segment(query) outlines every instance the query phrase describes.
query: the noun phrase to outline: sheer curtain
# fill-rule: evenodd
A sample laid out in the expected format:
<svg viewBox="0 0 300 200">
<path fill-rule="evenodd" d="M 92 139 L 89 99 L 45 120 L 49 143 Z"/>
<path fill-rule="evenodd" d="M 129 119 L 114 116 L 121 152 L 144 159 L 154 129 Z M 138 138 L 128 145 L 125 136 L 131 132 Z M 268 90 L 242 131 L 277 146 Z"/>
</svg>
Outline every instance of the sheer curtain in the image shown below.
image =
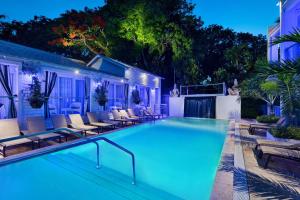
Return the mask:
<svg viewBox="0 0 300 200">
<path fill-rule="evenodd" d="M 45 95 L 44 110 L 44 114 L 45 118 L 48 118 L 50 116 L 49 107 L 49 99 L 54 88 L 56 83 L 57 78 L 57 74 L 54 72 L 50 72 L 46 71 L 45 78 Z"/>
<path fill-rule="evenodd" d="M 8 65 L 0 65 L 0 83 L 6 95 L 9 100 L 8 117 L 9 118 L 16 118 L 17 116 L 17 112 L 15 102 L 14 100 L 16 96 L 13 93 L 14 88 L 13 84 L 15 80 L 12 79 L 13 76 L 11 76 L 10 71 L 10 69 Z"/>
</svg>

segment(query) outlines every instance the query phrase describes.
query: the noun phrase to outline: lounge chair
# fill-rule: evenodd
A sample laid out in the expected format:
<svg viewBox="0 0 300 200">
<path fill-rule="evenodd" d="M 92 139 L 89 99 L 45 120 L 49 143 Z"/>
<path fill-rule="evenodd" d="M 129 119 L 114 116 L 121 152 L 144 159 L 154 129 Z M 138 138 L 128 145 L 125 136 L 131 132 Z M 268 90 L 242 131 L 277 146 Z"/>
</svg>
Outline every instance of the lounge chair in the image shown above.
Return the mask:
<svg viewBox="0 0 300 200">
<path fill-rule="evenodd" d="M 157 117 L 151 114 L 147 111 L 148 110 L 144 108 L 140 110 L 142 116 L 146 119 L 152 120 L 156 120 Z"/>
<path fill-rule="evenodd" d="M 96 126 L 101 129 L 101 132 L 103 132 L 103 129 L 106 128 L 112 127 L 115 125 L 108 123 L 100 122 L 98 121 L 96 113 L 91 112 L 87 112 L 87 115 L 90 125 L 95 126 Z"/>
<path fill-rule="evenodd" d="M 272 157 L 275 157 L 282 158 L 290 160 L 299 161 L 300 163 L 300 150 L 293 150 L 284 148 L 280 148 L 268 146 L 260 146 L 260 152 L 259 157 L 262 158 L 264 157 L 262 156 L 266 156 L 266 160 L 263 167 L 266 168 L 268 167 L 269 162 Z"/>
<path fill-rule="evenodd" d="M 119 121 L 115 121 L 113 116 L 112 113 L 106 112 L 107 111 L 102 111 L 98 113 L 97 113 L 99 117 L 99 119 L 101 122 L 108 123 L 114 125 L 114 127 L 120 126 L 121 124 L 121 122 Z"/>
<path fill-rule="evenodd" d="M 151 107 L 147 107 L 146 110 L 150 115 L 154 116 L 154 117 L 159 119 L 163 117 L 162 116 L 161 114 L 158 114 L 153 111 Z"/>
<path fill-rule="evenodd" d="M 129 116 L 129 117 L 138 119 L 142 121 L 146 119 L 145 117 L 136 115 L 134 111 L 132 110 L 134 109 L 129 108 L 128 110 L 127 108 L 127 112 Z"/>
<path fill-rule="evenodd" d="M 248 129 L 250 134 L 254 134 L 256 130 L 266 130 L 266 131 L 270 129 L 271 128 L 280 127 L 278 126 L 283 126 L 285 123 L 285 118 L 280 118 L 276 124 L 268 124 L 254 123 L 250 124 L 249 129 Z"/>
<path fill-rule="evenodd" d="M 51 115 L 52 124 L 54 129 L 67 128 L 72 131 L 76 133 L 82 133 L 82 131 L 77 129 L 71 128 L 69 128 L 65 117 L 64 115 L 53 115 L 52 117 Z M 70 132 L 66 131 L 60 131 L 58 132 L 62 134 L 66 137 L 66 141 L 67 141 L 69 136 L 71 136 Z M 75 134 L 74 136 L 76 136 Z"/>
<path fill-rule="evenodd" d="M 298 148 L 300 151 L 300 142 L 294 142 L 278 141 L 274 141 L 262 139 L 257 139 L 256 142 L 257 143 L 255 147 L 255 151 L 256 150 L 261 146 L 267 146 L 281 148 L 290 149 L 294 150 L 293 149 L 297 150 Z"/>
<path fill-rule="evenodd" d="M 0 140 L 14 137 L 20 136 L 20 131 L 17 119 L 2 119 L 4 120 L 0 120 L 0 131 L 1 129 L 0 136 Z M 7 154 L 6 153 L 7 148 L 14 146 L 31 143 L 32 149 L 33 147 L 33 140 L 26 138 L 20 138 L 22 139 L 18 139 L 10 141 L 0 143 L 0 147 L 2 147 L 1 154 L 4 156 L 2 157 L 6 157 Z"/>
<path fill-rule="evenodd" d="M 135 116 L 136 117 L 130 117 L 126 111 L 124 110 L 120 110 L 119 113 L 122 119 L 125 119 L 130 120 L 134 123 L 140 120 L 140 118 Z"/>
<path fill-rule="evenodd" d="M 24 132 L 25 134 L 27 133 L 31 134 L 32 133 L 46 132 L 47 130 L 45 124 L 45 122 L 44 117 L 40 116 L 36 116 L 38 117 L 28 117 L 26 120 L 27 126 L 27 130 L 29 131 Z M 64 136 L 60 134 L 56 133 L 48 133 L 46 134 L 41 134 L 33 137 L 33 139 L 37 140 L 39 145 L 42 140 L 53 140 L 58 139 L 59 143 L 63 142 L 62 141 L 62 138 L 64 138 Z"/>
<path fill-rule="evenodd" d="M 80 114 L 70 114 L 69 116 L 71 123 L 71 127 L 75 128 L 76 129 L 80 130 L 86 135 L 88 134 L 95 135 L 99 133 L 98 128 L 99 127 L 89 125 L 85 125 Z M 93 130 L 97 130 L 97 133 L 92 131 Z"/>
<path fill-rule="evenodd" d="M 115 121 L 118 121 L 122 123 L 122 125 L 130 123 L 132 123 L 132 120 L 122 118 L 122 117 L 119 112 L 120 111 L 114 110 L 112 110 L 112 114 Z"/>
</svg>

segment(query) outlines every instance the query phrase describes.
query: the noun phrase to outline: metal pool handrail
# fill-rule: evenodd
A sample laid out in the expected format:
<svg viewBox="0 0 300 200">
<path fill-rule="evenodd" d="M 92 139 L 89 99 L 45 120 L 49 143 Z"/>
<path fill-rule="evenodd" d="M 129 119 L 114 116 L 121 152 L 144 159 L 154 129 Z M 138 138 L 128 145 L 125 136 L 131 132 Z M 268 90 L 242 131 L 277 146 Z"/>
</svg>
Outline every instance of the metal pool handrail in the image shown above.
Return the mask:
<svg viewBox="0 0 300 200">
<path fill-rule="evenodd" d="M 20 139 L 33 137 L 35 136 L 47 134 L 52 133 L 58 133 L 62 131 L 65 131 L 69 133 L 79 137 L 89 142 L 91 142 L 95 144 L 97 148 L 97 163 L 96 167 L 97 169 L 100 168 L 100 147 L 98 143 L 93 139 L 85 137 L 67 128 L 57 128 L 59 129 L 55 129 L 48 131 L 40 132 L 29 134 L 12 137 L 3 139 L 0 140 L 0 144 L 6 142 Z M 135 161 L 135 157 L 133 153 L 127 149 L 120 145 L 104 137 L 100 137 L 96 138 L 97 141 L 100 140 L 112 145 L 113 146 L 117 148 L 130 155 L 132 160 L 132 166 L 133 180 L 132 184 L 135 185 L 136 183 Z"/>
</svg>

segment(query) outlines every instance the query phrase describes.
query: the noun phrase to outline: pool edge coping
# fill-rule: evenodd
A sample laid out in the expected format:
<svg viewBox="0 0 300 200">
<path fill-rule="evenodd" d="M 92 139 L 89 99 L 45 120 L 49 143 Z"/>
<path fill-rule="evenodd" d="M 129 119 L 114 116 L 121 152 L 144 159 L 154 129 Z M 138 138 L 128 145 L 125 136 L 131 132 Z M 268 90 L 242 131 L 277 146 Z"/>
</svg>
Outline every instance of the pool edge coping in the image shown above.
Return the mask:
<svg viewBox="0 0 300 200">
<path fill-rule="evenodd" d="M 220 200 L 218 199 L 227 200 L 249 200 L 249 193 L 247 181 L 247 177 L 242 146 L 240 139 L 240 135 L 239 128 L 240 125 L 238 121 L 234 120 L 229 120 L 229 124 L 221 155 L 220 160 L 217 171 L 215 177 L 213 188 L 211 192 L 210 199 L 213 200 Z M 232 156 L 233 160 L 226 161 L 226 156 Z M 245 190 L 241 190 L 241 188 L 248 188 Z M 226 169 L 221 169 L 225 166 Z M 229 191 L 232 194 L 228 195 Z"/>
<path fill-rule="evenodd" d="M 233 192 L 233 200 L 248 200 L 250 199 L 248 185 L 247 180 L 247 176 L 245 162 L 244 158 L 243 149 L 240 137 L 240 123 L 235 121 L 235 126 L 234 137 L 235 135 L 234 142 L 235 149 L 234 152 L 234 163 Z M 246 190 L 242 190 L 238 188 L 247 188 Z M 239 183 L 236 182 L 238 181 Z"/>
</svg>

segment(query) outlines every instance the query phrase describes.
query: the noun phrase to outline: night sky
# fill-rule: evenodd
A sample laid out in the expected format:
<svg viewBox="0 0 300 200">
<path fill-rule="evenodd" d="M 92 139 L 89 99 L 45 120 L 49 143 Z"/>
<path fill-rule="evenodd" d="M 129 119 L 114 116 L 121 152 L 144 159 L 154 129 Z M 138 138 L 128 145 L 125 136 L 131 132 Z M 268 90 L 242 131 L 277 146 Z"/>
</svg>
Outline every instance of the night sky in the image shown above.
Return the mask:
<svg viewBox="0 0 300 200">
<path fill-rule="evenodd" d="M 196 4 L 195 14 L 202 17 L 206 26 L 210 24 L 219 24 L 233 29 L 237 31 L 250 32 L 256 34 L 266 34 L 268 26 L 272 25 L 277 19 L 279 12 L 276 4 L 278 0 L 251 0 L 253 1 L 245 0 L 192 0 L 192 2 Z M 52 18 L 58 17 L 59 14 L 69 9 L 82 9 L 86 6 L 91 8 L 103 5 L 104 0 L 25 0 L 0 0 L 1 4 L 0 10 L 0 14 L 3 14 L 7 16 L 7 20 L 17 20 L 26 21 L 30 19 L 35 15 L 43 15 Z"/>
</svg>

